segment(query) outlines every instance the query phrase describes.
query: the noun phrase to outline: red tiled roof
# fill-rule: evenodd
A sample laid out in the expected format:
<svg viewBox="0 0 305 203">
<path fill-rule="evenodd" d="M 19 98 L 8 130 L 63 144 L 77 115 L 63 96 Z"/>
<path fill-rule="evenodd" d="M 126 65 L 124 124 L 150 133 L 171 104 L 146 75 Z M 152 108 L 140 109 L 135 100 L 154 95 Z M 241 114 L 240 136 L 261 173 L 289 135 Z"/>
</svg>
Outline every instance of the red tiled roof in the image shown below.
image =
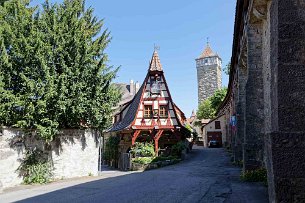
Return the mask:
<svg viewBox="0 0 305 203">
<path fill-rule="evenodd" d="M 208 43 L 206 47 L 199 57 L 200 58 L 198 59 L 203 58 L 209 57 L 216 56 L 218 55 L 214 53 L 209 45 Z"/>
</svg>

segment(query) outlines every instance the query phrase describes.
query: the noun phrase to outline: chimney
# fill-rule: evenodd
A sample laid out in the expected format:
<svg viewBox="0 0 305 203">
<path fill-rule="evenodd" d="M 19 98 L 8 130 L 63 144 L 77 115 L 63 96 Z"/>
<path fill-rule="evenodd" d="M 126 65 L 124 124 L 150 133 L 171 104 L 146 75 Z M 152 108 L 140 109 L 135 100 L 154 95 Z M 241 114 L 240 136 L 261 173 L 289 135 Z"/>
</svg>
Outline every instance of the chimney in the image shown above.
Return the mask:
<svg viewBox="0 0 305 203">
<path fill-rule="evenodd" d="M 140 85 L 138 81 L 135 83 L 135 94 L 139 91 L 140 87 Z"/>
<path fill-rule="evenodd" d="M 134 81 L 132 80 L 130 80 L 130 95 L 134 95 L 135 88 L 134 85 Z"/>
</svg>

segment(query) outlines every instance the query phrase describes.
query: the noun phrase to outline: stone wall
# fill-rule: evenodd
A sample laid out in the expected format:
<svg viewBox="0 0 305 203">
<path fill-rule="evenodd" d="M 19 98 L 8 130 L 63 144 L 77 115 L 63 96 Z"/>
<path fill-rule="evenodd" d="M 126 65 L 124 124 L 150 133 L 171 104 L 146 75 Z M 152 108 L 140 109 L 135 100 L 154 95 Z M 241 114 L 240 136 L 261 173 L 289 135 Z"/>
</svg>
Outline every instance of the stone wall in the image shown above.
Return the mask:
<svg viewBox="0 0 305 203">
<path fill-rule="evenodd" d="M 226 110 L 226 115 L 234 114 L 234 107 L 236 108 L 237 124 L 237 134 L 230 131 L 232 139 L 232 149 L 236 159 L 240 151 L 239 142 L 243 138 L 243 158 L 244 170 L 250 170 L 256 166 L 262 165 L 267 168 L 269 197 L 270 202 L 305 202 L 305 124 L 305 25 L 305 0 L 251 0 L 247 1 L 238 0 L 237 5 L 231 73 L 230 74 L 229 90 L 230 96 L 233 100 L 233 106 Z M 221 107 L 228 106 L 229 98 Z M 244 66 L 246 71 L 242 73 Z M 236 80 L 237 85 L 233 85 Z"/>
<path fill-rule="evenodd" d="M 206 99 L 214 94 L 216 90 L 221 88 L 221 71 L 217 64 L 213 65 L 206 65 L 198 66 L 197 69 L 198 90 L 198 100 L 199 104 Z"/>
<path fill-rule="evenodd" d="M 34 136 L 24 136 L 24 140 L 20 138 L 24 135 L 23 131 L 16 129 L 4 128 L 0 136 L 0 183 L 2 183 L 3 188 L 13 187 L 22 183 L 22 176 L 20 178 L 17 170 L 20 165 L 20 161 L 24 158 L 25 148 L 36 147 L 43 150 L 48 155 L 53 168 L 53 178 L 57 179 L 77 177 L 92 175 L 98 175 L 99 140 L 99 133 L 91 130 L 63 130 L 58 138 L 51 143 L 51 148 L 46 149 L 43 143 L 35 138 Z"/>
<path fill-rule="evenodd" d="M 272 115 L 271 126 L 271 133 L 266 133 L 267 141 L 266 145 L 268 153 L 268 169 L 270 188 L 269 186 L 270 202 L 305 202 L 305 154 L 305 101 L 305 11 L 305 0 L 279 0 L 277 1 L 272 1 L 270 12 L 271 41 L 270 45 L 271 49 L 270 57 L 271 67 L 271 111 Z"/>
</svg>

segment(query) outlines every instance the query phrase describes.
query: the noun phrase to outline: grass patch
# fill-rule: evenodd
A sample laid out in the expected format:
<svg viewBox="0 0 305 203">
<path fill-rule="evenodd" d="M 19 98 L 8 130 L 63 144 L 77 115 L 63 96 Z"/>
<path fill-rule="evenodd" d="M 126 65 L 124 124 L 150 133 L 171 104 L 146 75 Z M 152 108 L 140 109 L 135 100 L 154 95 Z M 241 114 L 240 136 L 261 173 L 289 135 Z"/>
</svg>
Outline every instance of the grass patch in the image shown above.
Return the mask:
<svg viewBox="0 0 305 203">
<path fill-rule="evenodd" d="M 266 186 L 267 184 L 267 170 L 264 168 L 258 168 L 260 169 L 253 170 L 249 170 L 242 173 L 240 177 L 242 181 L 249 182 L 263 182 Z"/>
</svg>

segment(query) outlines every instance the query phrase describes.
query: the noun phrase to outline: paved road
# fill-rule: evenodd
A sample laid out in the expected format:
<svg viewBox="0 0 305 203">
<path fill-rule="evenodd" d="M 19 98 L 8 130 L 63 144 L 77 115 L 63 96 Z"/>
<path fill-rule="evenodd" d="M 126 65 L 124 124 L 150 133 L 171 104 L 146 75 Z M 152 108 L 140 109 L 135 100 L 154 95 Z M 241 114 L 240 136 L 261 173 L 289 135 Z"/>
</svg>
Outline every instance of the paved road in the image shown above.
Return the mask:
<svg viewBox="0 0 305 203">
<path fill-rule="evenodd" d="M 36 196 L 25 199 L 18 202 L 69 202 L 73 203 L 80 202 L 131 202 L 129 203 L 138 202 L 164 202 L 168 203 L 173 202 L 188 202 L 192 203 L 199 202 L 205 202 L 209 203 L 218 202 L 231 202 L 235 203 L 256 202 L 261 203 L 268 202 L 267 198 L 267 188 L 260 184 L 244 183 L 239 181 L 240 169 L 232 166 L 229 161 L 229 158 L 223 149 L 211 149 L 195 148 L 191 153 L 189 159 L 181 163 L 159 169 L 147 171 L 139 173 L 121 173 L 120 176 L 104 178 L 96 178 L 90 182 L 81 183 L 81 181 L 73 183 L 66 182 L 66 188 L 61 188 L 64 186 L 59 186 L 58 190 L 52 191 L 56 185 L 52 184 L 45 186 L 43 190 L 39 187 L 30 189 L 17 191 L 0 195 L 0 201 L 11 201 L 18 200 L 18 194 L 26 196 L 24 193 L 35 195 Z"/>
</svg>

